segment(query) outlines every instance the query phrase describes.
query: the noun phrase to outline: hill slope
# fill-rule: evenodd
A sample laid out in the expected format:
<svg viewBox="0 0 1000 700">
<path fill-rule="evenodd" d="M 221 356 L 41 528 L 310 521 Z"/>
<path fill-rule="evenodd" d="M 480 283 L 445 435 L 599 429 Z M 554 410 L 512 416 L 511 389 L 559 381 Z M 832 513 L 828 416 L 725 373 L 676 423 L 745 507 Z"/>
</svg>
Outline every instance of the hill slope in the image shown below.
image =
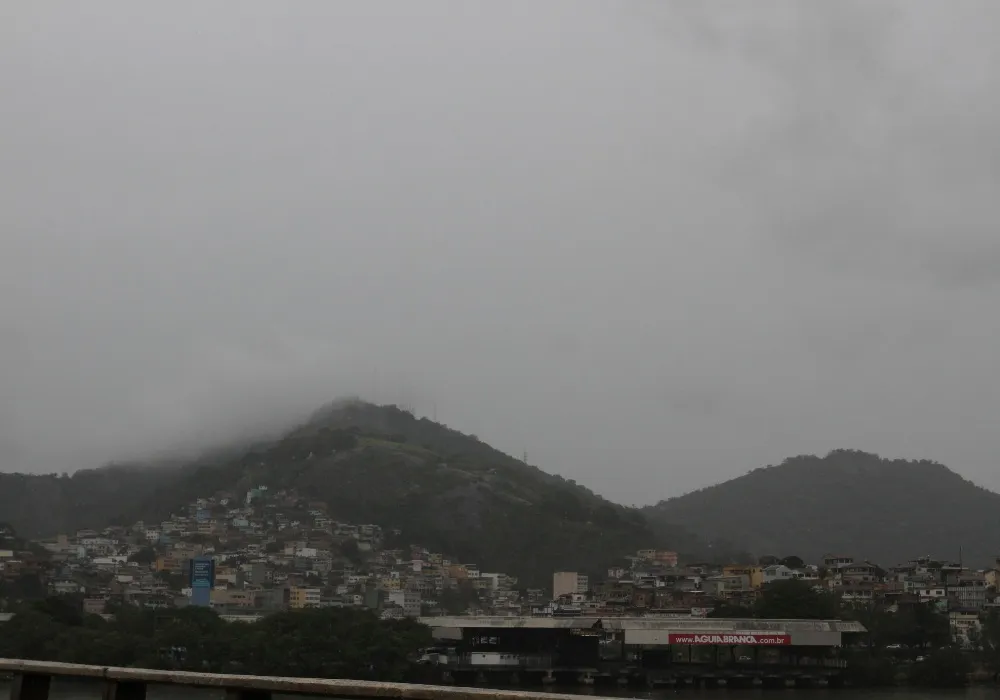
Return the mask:
<svg viewBox="0 0 1000 700">
<path fill-rule="evenodd" d="M 194 498 L 265 484 L 273 488 L 293 488 L 310 497 L 326 501 L 333 516 L 349 522 L 368 522 L 400 530 L 405 543 L 421 544 L 485 568 L 519 575 L 524 585 L 547 585 L 553 571 L 564 568 L 596 573 L 622 556 L 643 547 L 661 545 L 684 549 L 696 546 L 697 540 L 680 528 L 661 527 L 654 535 L 641 512 L 613 504 L 574 483 L 548 474 L 500 452 L 474 438 L 390 406 L 376 406 L 356 401 L 331 404 L 281 439 L 242 449 L 219 452 L 183 465 L 153 469 L 120 466 L 77 473 L 70 478 L 0 474 L 0 519 L 9 520 L 20 533 L 37 535 L 136 520 L 158 521 Z"/>
<path fill-rule="evenodd" d="M 36 537 L 61 533 L 71 533 L 83 528 L 100 527 L 126 521 L 127 517 L 135 513 L 137 503 L 143 502 L 162 488 L 175 483 L 180 473 L 179 467 L 152 467 L 147 465 L 129 464 L 77 471 L 71 476 L 0 473 L 0 522 L 8 521 L 21 536 Z"/>
<path fill-rule="evenodd" d="M 921 555 L 957 559 L 962 547 L 966 563 L 986 565 L 1000 552 L 1000 495 L 977 486 L 935 462 L 880 459 L 877 455 L 838 449 L 825 457 L 801 456 L 786 460 L 780 465 L 756 469 L 741 477 L 643 509 L 655 529 L 669 523 L 680 523 L 705 538 L 727 535 L 756 555 L 798 555 L 814 561 L 826 553 L 841 553 L 890 565 Z"/>
</svg>

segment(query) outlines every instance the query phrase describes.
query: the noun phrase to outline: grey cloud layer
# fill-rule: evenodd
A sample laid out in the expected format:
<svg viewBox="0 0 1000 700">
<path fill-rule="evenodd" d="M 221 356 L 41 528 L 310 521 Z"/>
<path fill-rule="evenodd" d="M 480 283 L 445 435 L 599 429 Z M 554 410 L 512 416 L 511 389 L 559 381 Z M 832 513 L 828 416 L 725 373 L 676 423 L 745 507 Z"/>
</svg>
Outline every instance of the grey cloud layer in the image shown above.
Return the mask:
<svg viewBox="0 0 1000 700">
<path fill-rule="evenodd" d="M 290 420 L 341 393 L 361 393 L 383 401 L 405 401 L 441 419 L 624 502 L 647 502 L 729 477 L 791 454 L 845 446 L 942 460 L 982 483 L 1000 489 L 992 417 L 998 398 L 1000 240 L 995 225 L 1000 144 L 1000 57 L 991 33 L 1000 16 L 995 2 L 767 0 L 604 2 L 460 2 L 167 4 L 19 5 L 0 22 L 0 151 L 5 155 L 0 202 L 0 470 L 61 471 L 187 445 L 201 445 Z"/>
</svg>

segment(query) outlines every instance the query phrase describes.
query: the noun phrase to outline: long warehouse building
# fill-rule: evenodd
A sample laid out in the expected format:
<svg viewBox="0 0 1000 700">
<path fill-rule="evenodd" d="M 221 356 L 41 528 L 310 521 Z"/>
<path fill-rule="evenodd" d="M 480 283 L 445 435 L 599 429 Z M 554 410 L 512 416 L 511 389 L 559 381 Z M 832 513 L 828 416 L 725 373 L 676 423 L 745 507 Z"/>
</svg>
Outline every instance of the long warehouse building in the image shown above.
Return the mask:
<svg viewBox="0 0 1000 700">
<path fill-rule="evenodd" d="M 677 645 L 838 647 L 844 644 L 844 635 L 864 633 L 866 629 L 859 622 L 830 620 L 776 620 L 675 617 L 526 617 L 446 616 L 420 618 L 421 623 L 430 626 L 436 639 L 460 641 L 483 636 L 505 636 L 504 632 L 520 632 L 558 630 L 577 634 L 590 630 L 599 630 L 623 639 L 624 644 L 644 647 Z"/>
</svg>

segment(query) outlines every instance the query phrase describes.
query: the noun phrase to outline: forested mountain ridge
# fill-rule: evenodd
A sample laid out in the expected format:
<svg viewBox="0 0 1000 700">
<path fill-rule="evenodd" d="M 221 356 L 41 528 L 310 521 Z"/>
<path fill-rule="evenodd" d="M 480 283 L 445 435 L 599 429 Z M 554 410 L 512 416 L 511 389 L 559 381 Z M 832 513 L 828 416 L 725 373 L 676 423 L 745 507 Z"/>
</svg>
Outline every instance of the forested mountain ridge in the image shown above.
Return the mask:
<svg viewBox="0 0 1000 700">
<path fill-rule="evenodd" d="M 722 563 L 769 554 L 795 554 L 812 561 L 831 551 L 871 559 L 887 566 L 917 555 L 958 558 L 960 547 L 968 563 L 989 563 L 1000 551 L 1000 495 L 976 486 L 938 463 L 884 459 L 858 451 L 836 450 L 825 457 L 801 456 L 638 511 L 614 504 L 573 482 L 547 473 L 499 451 L 477 439 L 398 408 L 348 401 L 331 404 L 283 437 L 211 452 L 199 459 L 155 466 L 131 464 L 79 471 L 71 476 L 0 474 L 0 521 L 9 521 L 21 535 L 36 537 L 143 520 L 156 523 L 193 499 L 262 485 L 291 489 L 329 504 L 331 515 L 346 522 L 368 522 L 402 532 L 400 544 L 420 544 L 484 567 L 520 576 L 526 585 L 545 585 L 554 570 L 567 569 L 601 575 L 603 568 L 642 547 L 677 549 L 684 559 L 699 558 Z"/>
<path fill-rule="evenodd" d="M 109 465 L 101 468 L 81 470 L 71 475 L 45 474 L 0 473 L 0 520 L 10 522 L 21 535 L 37 537 L 92 527 L 103 527 L 116 522 L 124 522 L 125 515 L 136 512 L 136 505 L 146 501 L 161 488 L 175 482 L 182 469 L 177 465 L 162 467 L 132 463 Z"/>
<path fill-rule="evenodd" d="M 920 555 L 958 559 L 961 550 L 967 563 L 985 565 L 1000 553 L 1000 495 L 978 486 L 942 465 L 931 461 L 892 460 L 855 450 L 836 450 L 823 457 L 807 455 L 790 458 L 778 465 L 755 469 L 743 476 L 644 508 L 655 530 L 658 523 L 681 523 L 704 538 L 725 535 L 756 555 L 793 553 L 813 561 L 827 553 L 845 554 L 891 565 Z"/>
<path fill-rule="evenodd" d="M 158 522 L 192 499 L 263 484 L 273 488 L 290 488 L 327 503 L 333 516 L 346 522 L 373 523 L 402 532 L 403 543 L 420 544 L 492 570 L 504 571 L 521 577 L 525 585 L 547 584 L 553 570 L 566 569 L 598 574 L 610 564 L 642 547 L 697 548 L 698 539 L 682 529 L 662 525 L 655 534 L 640 511 L 611 503 L 572 481 L 545 473 L 474 438 L 392 406 L 376 406 L 359 401 L 333 403 L 281 438 L 240 449 L 218 451 L 188 463 L 152 468 L 128 464 L 83 471 L 68 477 L 0 474 L 0 519 L 8 520 L 20 533 L 36 536 L 138 521 Z"/>
</svg>

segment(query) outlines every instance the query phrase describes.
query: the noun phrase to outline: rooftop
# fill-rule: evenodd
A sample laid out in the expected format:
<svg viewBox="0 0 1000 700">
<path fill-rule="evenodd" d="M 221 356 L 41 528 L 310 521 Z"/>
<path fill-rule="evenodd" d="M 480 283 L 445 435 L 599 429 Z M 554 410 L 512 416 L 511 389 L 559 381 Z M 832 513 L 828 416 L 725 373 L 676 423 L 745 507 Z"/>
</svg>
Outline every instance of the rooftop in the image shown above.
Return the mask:
<svg viewBox="0 0 1000 700">
<path fill-rule="evenodd" d="M 803 619 L 777 620 L 687 617 L 572 617 L 566 618 L 544 617 L 441 616 L 420 618 L 420 622 L 432 628 L 478 628 L 581 629 L 596 627 L 598 622 L 604 630 L 666 630 L 710 632 L 740 631 L 801 632 L 805 631 L 855 633 L 865 632 L 866 628 L 858 622 L 833 620 L 807 620 Z"/>
</svg>

